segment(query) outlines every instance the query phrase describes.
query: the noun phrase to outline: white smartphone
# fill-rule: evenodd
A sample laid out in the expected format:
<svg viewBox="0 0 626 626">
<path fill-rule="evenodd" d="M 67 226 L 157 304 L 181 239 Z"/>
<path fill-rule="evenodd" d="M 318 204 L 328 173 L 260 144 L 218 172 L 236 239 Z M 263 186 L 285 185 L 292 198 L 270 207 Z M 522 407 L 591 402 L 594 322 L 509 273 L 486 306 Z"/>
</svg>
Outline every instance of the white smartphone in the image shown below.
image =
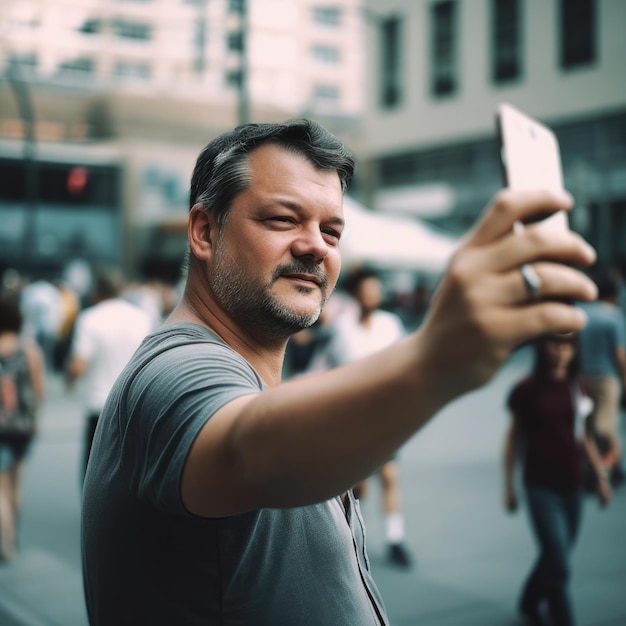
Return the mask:
<svg viewBox="0 0 626 626">
<path fill-rule="evenodd" d="M 497 109 L 497 127 L 500 151 L 500 159 L 504 185 L 513 189 L 545 189 L 562 191 L 564 187 L 559 144 L 554 132 L 546 126 L 508 103 L 501 103 Z M 540 216 L 532 221 L 542 228 L 552 229 L 558 231 L 569 229 L 566 213 L 561 211 L 546 217 Z"/>
</svg>

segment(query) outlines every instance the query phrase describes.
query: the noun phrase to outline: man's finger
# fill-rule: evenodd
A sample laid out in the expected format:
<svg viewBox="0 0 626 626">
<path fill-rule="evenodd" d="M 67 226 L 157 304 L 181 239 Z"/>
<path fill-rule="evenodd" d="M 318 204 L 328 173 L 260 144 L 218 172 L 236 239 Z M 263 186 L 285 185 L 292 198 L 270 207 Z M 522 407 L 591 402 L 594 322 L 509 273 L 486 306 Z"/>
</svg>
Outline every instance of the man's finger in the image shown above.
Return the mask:
<svg viewBox="0 0 626 626">
<path fill-rule="evenodd" d="M 505 189 L 497 194 L 477 224 L 470 232 L 466 240 L 467 245 L 484 245 L 490 243 L 511 232 L 516 222 L 525 222 L 544 215 L 552 214 L 560 210 L 569 211 L 573 204 L 571 196 L 566 192 L 561 193 L 545 190 L 515 190 Z"/>
<path fill-rule="evenodd" d="M 525 228 L 523 233 L 509 233 L 492 244 L 483 260 L 484 266 L 502 272 L 517 268 L 524 264 L 543 260 L 556 261 L 566 264 L 578 266 L 586 266 L 592 264 L 596 258 L 595 250 L 579 235 L 571 231 L 567 231 L 556 235 L 531 225 Z"/>
<path fill-rule="evenodd" d="M 578 307 L 554 300 L 549 300 L 527 305 L 522 307 L 506 316 L 507 320 L 506 327 L 502 327 L 503 337 L 519 344 L 535 339 L 541 335 L 551 333 L 561 333 L 578 332 L 584 327 L 587 318 L 585 313 Z"/>
<path fill-rule="evenodd" d="M 499 281 L 504 304 L 522 304 L 531 302 L 533 298 L 545 300 L 550 299 L 585 301 L 594 300 L 597 296 L 597 289 L 594 283 L 583 273 L 573 268 L 559 264 L 544 262 L 538 262 L 531 265 L 532 270 L 536 273 L 539 284 L 539 293 L 535 296 L 529 292 L 528 286 L 519 268 L 512 269 L 502 275 Z"/>
</svg>

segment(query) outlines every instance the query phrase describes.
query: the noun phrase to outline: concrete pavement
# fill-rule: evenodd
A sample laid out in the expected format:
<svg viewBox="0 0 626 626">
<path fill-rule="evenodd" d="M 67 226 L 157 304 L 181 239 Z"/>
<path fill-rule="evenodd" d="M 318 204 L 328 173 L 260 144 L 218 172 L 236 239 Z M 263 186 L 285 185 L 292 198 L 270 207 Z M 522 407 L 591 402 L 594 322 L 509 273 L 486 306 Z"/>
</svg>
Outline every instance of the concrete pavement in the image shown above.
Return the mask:
<svg viewBox="0 0 626 626">
<path fill-rule="evenodd" d="M 528 355 L 521 351 L 488 386 L 450 405 L 401 450 L 399 457 L 408 540 L 415 557 L 415 566 L 407 572 L 392 568 L 383 560 L 383 533 L 378 485 L 375 480 L 363 507 L 368 529 L 368 543 L 372 566 L 394 626 L 514 626 L 520 623 L 514 613 L 519 590 L 536 554 L 523 510 L 511 517 L 502 508 L 500 463 L 502 439 L 506 425 L 504 397 L 512 382 L 528 367 Z M 42 434 L 29 462 L 25 484 L 22 543 L 14 563 L 0 566 L 0 626 L 85 626 L 87 622 L 84 609 L 78 545 L 79 522 L 78 487 L 82 410 L 80 390 L 68 397 L 57 380 L 52 380 L 45 408 Z M 603 512 L 590 497 L 587 502 L 580 540 L 575 554 L 572 586 L 580 626 L 626 626 L 626 488 L 617 492 L 612 506 Z"/>
</svg>

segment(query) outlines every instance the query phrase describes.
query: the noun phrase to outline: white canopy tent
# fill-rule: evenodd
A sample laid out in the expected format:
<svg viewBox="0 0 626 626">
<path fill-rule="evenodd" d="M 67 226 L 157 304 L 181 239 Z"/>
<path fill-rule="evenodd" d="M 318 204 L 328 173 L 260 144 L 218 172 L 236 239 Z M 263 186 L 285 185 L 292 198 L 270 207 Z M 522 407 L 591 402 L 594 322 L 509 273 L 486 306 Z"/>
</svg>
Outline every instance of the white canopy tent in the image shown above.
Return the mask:
<svg viewBox="0 0 626 626">
<path fill-rule="evenodd" d="M 436 274 L 442 272 L 458 244 L 458 240 L 437 232 L 415 218 L 373 212 L 346 195 L 344 199 L 344 214 L 346 226 L 341 242 L 342 257 L 344 266 L 368 263 L 382 269 L 410 270 Z"/>
</svg>

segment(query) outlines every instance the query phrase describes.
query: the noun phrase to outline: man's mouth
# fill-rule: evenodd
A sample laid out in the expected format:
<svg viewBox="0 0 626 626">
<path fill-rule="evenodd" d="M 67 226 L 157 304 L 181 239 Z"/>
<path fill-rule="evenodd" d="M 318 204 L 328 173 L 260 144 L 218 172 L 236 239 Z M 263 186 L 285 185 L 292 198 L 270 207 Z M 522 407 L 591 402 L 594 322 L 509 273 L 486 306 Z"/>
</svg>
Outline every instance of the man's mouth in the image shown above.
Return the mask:
<svg viewBox="0 0 626 626">
<path fill-rule="evenodd" d="M 294 279 L 315 284 L 315 285 L 320 286 L 322 281 L 317 277 L 315 275 L 303 273 L 291 273 L 287 274 L 283 274 L 283 277 L 290 279 Z"/>
</svg>

